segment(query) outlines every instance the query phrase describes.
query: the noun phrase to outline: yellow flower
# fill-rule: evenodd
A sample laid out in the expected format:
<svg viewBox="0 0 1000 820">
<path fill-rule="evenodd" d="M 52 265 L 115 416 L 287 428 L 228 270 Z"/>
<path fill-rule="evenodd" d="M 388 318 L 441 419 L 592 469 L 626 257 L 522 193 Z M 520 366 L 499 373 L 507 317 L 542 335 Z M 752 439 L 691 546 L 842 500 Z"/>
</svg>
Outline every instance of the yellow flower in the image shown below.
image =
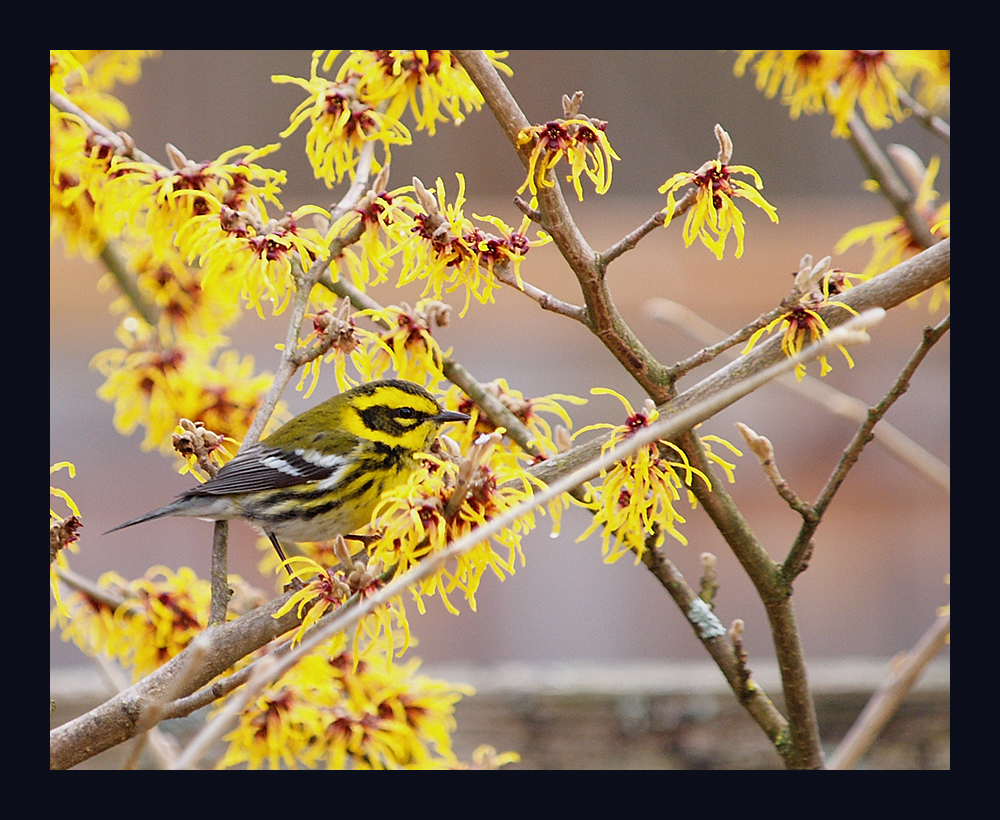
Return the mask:
<svg viewBox="0 0 1000 820">
<path fill-rule="evenodd" d="M 381 531 L 383 537 L 373 546 L 372 556 L 387 566 L 397 565 L 397 573 L 402 574 L 429 554 L 443 549 L 450 543 L 531 496 L 531 486 L 537 483 L 530 475 L 495 454 L 495 446 L 501 436 L 496 433 L 478 439 L 461 469 L 457 463 L 429 457 L 425 465 L 416 471 L 405 484 L 385 493 L 373 516 L 373 526 Z M 475 594 L 483 574 L 489 569 L 500 579 L 514 572 L 517 559 L 525 563 L 520 543 L 522 535 L 534 527 L 534 514 L 528 513 L 513 526 L 482 542 L 458 558 L 454 567 L 444 567 L 413 590 L 420 612 L 424 611 L 423 595 L 439 595 L 449 612 L 459 613 L 447 596 L 456 589 L 462 591 L 472 610 L 476 608 Z M 468 494 L 455 512 L 449 510 L 449 501 L 460 478 L 467 483 Z M 506 556 L 500 555 L 493 547 L 494 543 L 506 549 Z"/>
<path fill-rule="evenodd" d="M 809 115 L 827 110 L 834 118 L 833 137 L 848 137 L 850 132 L 847 124 L 857 105 L 871 128 L 886 128 L 905 117 L 898 95 L 915 80 L 919 86 L 917 96 L 928 107 L 935 108 L 948 103 L 950 82 L 950 52 L 901 50 L 766 50 L 740 52 L 734 67 L 735 76 L 742 77 L 751 61 L 756 78 L 756 87 L 771 99 L 781 89 L 781 101 L 790 107 L 790 117 L 795 120 L 802 111 Z"/>
<path fill-rule="evenodd" d="M 390 306 L 377 311 L 363 311 L 359 313 L 384 321 L 390 328 L 378 334 L 382 344 L 372 346 L 369 369 L 372 378 L 381 378 L 390 367 L 394 369 L 398 377 L 419 383 L 432 392 L 444 377 L 442 370 L 444 354 L 432 333 L 432 324 L 447 325 L 450 308 L 441 302 L 423 299 L 418 301 L 414 309 L 404 302 L 401 306 Z"/>
<path fill-rule="evenodd" d="M 913 94 L 917 101 L 932 111 L 946 111 L 950 106 L 950 50 L 929 50 L 921 52 L 928 62 L 917 65 L 899 65 L 896 69 L 897 76 L 906 87 L 915 86 Z"/>
<path fill-rule="evenodd" d="M 709 478 L 690 464 L 683 451 L 668 441 L 659 440 L 629 455 L 604 473 L 604 481 L 600 488 L 588 487 L 584 506 L 594 512 L 593 522 L 576 541 L 582 541 L 598 529 L 602 530 L 602 553 L 606 563 L 612 563 L 628 552 L 635 552 L 637 564 L 646 550 L 646 537 L 654 536 L 654 547 L 659 547 L 668 533 L 683 544 L 688 542 L 675 525 L 686 521 L 673 504 L 681 499 L 680 491 L 698 477 L 711 487 Z M 658 412 L 650 401 L 637 413 L 626 399 L 610 389 L 592 388 L 592 394 L 614 396 L 622 402 L 628 415 L 624 425 L 596 424 L 581 428 L 574 436 L 593 429 L 612 428 L 612 435 L 602 448 L 602 453 L 613 449 L 622 438 L 626 438 L 658 419 Z M 663 449 L 675 451 L 678 460 L 672 461 L 662 455 Z M 695 498 L 688 488 L 687 495 L 693 506 Z"/>
<path fill-rule="evenodd" d="M 333 224 L 327 234 L 328 244 L 347 234 L 359 220 L 363 224 L 364 230 L 358 243 L 362 251 L 358 254 L 349 246 L 343 247 L 341 253 L 342 266 L 349 272 L 354 285 L 364 292 L 369 285 L 373 286 L 388 280 L 387 272 L 394 263 L 393 257 L 403 250 L 403 245 L 409 238 L 406 232 L 397 230 L 395 226 L 401 221 L 410 222 L 405 210 L 414 207 L 415 203 L 405 193 L 414 190 L 411 185 L 390 191 L 385 190 L 370 192 L 361 199 L 356 207 Z M 339 273 L 331 272 L 336 280 Z"/>
<path fill-rule="evenodd" d="M 116 150 L 107 140 L 91 131 L 82 120 L 74 115 L 61 112 L 50 106 L 50 234 L 52 238 L 62 237 L 67 253 L 80 253 L 85 259 L 93 259 L 100 253 L 109 234 L 98 214 L 95 203 L 99 200 Z"/>
<path fill-rule="evenodd" d="M 107 590 L 107 600 L 97 600 L 81 592 L 73 592 L 66 600 L 69 616 L 54 611 L 52 619 L 63 627 L 63 640 L 72 640 L 87 654 L 104 654 L 131 668 L 134 680 L 141 678 L 178 654 L 205 628 L 210 596 L 210 584 L 197 578 L 191 569 L 182 567 L 175 573 L 165 567 L 157 566 L 148 570 L 144 577 L 128 582 L 113 573 L 107 573 L 99 579 L 98 586 Z M 121 601 L 113 607 L 108 600 Z"/>
<path fill-rule="evenodd" d="M 805 256 L 796 279 L 796 286 L 802 293 L 799 304 L 755 332 L 750 338 L 741 353 L 748 353 L 764 333 L 769 333 L 779 327 L 784 329 L 781 346 L 786 356 L 790 358 L 798 354 L 806 345 L 816 341 L 829 332 L 829 328 L 817 310 L 825 306 L 835 305 L 857 316 L 857 312 L 846 303 L 829 298 L 852 287 L 852 279 L 867 279 L 865 275 L 853 274 L 834 269 L 826 272 L 831 258 L 827 256 L 813 267 L 811 254 Z M 833 368 L 823 354 L 819 358 L 822 377 Z M 855 364 L 844 345 L 837 345 L 852 369 Z M 800 380 L 806 371 L 806 365 L 800 362 L 795 369 L 796 379 Z"/>
<path fill-rule="evenodd" d="M 833 136 L 846 137 L 851 133 L 846 123 L 854 111 L 855 104 L 859 105 L 868 125 L 875 129 L 889 128 L 893 121 L 900 122 L 905 118 L 899 99 L 899 93 L 905 89 L 894 73 L 899 68 L 935 71 L 937 66 L 921 52 L 897 50 L 850 50 L 842 52 L 834 74 L 836 89 L 828 92 L 827 108 L 834 118 Z"/>
<path fill-rule="evenodd" d="M 258 769 L 265 763 L 272 769 L 280 769 L 282 765 L 294 768 L 323 731 L 323 717 L 309 700 L 291 686 L 284 685 L 267 690 L 259 696 L 240 714 L 237 728 L 224 738 L 231 744 L 217 767 L 223 768 L 245 763 L 251 769 Z"/>
<path fill-rule="evenodd" d="M 431 136 L 435 133 L 437 121 L 451 119 L 458 125 L 466 118 L 462 111 L 480 110 L 484 98 L 451 52 L 446 50 L 384 50 L 380 51 L 351 51 L 338 70 L 337 79 L 343 81 L 355 74 L 359 76 L 357 87 L 359 97 L 373 106 L 389 100 L 385 115 L 391 120 L 398 120 L 408 104 L 419 129 L 426 129 Z M 507 53 L 487 51 L 487 55 L 493 65 L 511 75 L 511 70 L 500 61 Z"/>
<path fill-rule="evenodd" d="M 493 301 L 492 292 L 499 285 L 489 269 L 484 273 L 480 268 L 480 252 L 478 246 L 481 236 L 464 215 L 465 183 L 464 176 L 457 172 L 458 188 L 454 203 L 448 204 L 443 181 L 438 177 L 435 194 L 418 185 L 416 212 L 406 220 L 392 225 L 394 240 L 403 246 L 402 263 L 397 288 L 419 279 L 427 281 L 421 297 L 432 295 L 436 299 L 441 299 L 444 291 L 450 292 L 465 287 L 465 303 L 459 315 L 464 316 L 473 295 L 482 304 Z"/>
<path fill-rule="evenodd" d="M 777 211 L 758 192 L 763 186 L 759 175 L 752 167 L 728 164 L 732 154 L 732 143 L 727 133 L 718 124 L 715 131 L 720 144 L 719 158 L 705 163 L 696 171 L 676 173 L 658 189 L 660 193 L 667 193 L 666 219 L 663 226 L 668 226 L 672 220 L 676 204 L 675 192 L 691 183 L 696 186 L 696 201 L 688 210 L 682 234 L 687 248 L 698 238 L 721 260 L 723 256 L 726 240 L 731 230 L 737 237 L 736 258 L 742 257 L 744 245 L 744 218 L 734 202 L 734 198 L 744 198 L 765 211 L 772 222 L 778 223 Z M 732 173 L 748 175 L 754 179 L 756 188 L 743 181 L 731 178 Z"/>
<path fill-rule="evenodd" d="M 812 114 L 823 111 L 828 85 L 833 78 L 833 63 L 828 52 L 813 50 L 770 50 L 762 52 L 752 51 L 741 51 L 734 68 L 736 77 L 742 77 L 749 62 L 757 58 L 753 70 L 756 76 L 756 89 L 772 99 L 781 88 L 781 102 L 789 106 L 791 119 L 797 119 L 801 113 Z"/>
<path fill-rule="evenodd" d="M 57 569 L 68 569 L 68 563 L 63 550 L 67 548 L 74 552 L 78 552 L 79 529 L 83 526 L 80 517 L 80 510 L 70 495 L 63 490 L 50 485 L 50 495 L 63 499 L 70 511 L 70 516 L 63 518 L 50 507 L 50 586 L 58 609 L 63 615 L 69 615 L 62 601 L 59 589 Z M 50 466 L 50 474 L 67 467 L 70 477 L 75 477 L 76 468 L 72 462 L 60 462 Z"/>
<path fill-rule="evenodd" d="M 263 168 L 256 164 L 257 159 L 278 149 L 278 143 L 259 149 L 243 146 L 227 151 L 213 161 L 197 162 L 189 160 L 173 146 L 167 146 L 174 169 L 168 174 L 159 166 L 114 156 L 98 207 L 109 235 L 120 233 L 125 223 L 147 236 L 159 251 L 176 243 L 187 260 L 193 255 L 191 249 L 182 243 L 183 231 L 190 231 L 189 222 L 197 216 L 219 219 L 224 207 L 236 211 L 250 211 L 264 215 L 266 200 L 281 208 L 277 195 L 286 173 Z"/>
<path fill-rule="evenodd" d="M 273 616 L 276 620 L 296 608 L 301 622 L 293 639 L 293 645 L 301 640 L 306 630 L 330 610 L 338 608 L 351 594 L 350 589 L 343 581 L 343 572 L 332 572 L 307 556 L 291 556 L 287 562 L 291 577 L 305 582 Z M 300 564 L 297 570 L 290 571 L 295 564 Z M 311 604 L 309 611 L 305 610 L 306 604 Z"/>
<path fill-rule="evenodd" d="M 236 351 L 228 350 L 214 356 L 224 340 L 219 337 L 204 338 L 192 335 L 179 335 L 171 345 L 164 345 L 154 331 L 132 318 L 126 318 L 116 333 L 124 347 L 106 350 L 96 355 L 90 364 L 107 379 L 98 390 L 98 397 L 115 404 L 114 425 L 121 434 L 129 435 L 139 426 L 146 428 L 143 450 L 158 449 L 166 455 L 172 452 L 171 435 L 179 417 L 199 421 L 219 434 L 239 441 L 243 439 L 271 381 L 269 374 L 254 375 L 254 361 L 252 356 L 240 357 Z"/>
<path fill-rule="evenodd" d="M 96 50 L 50 50 L 50 87 L 69 99 L 104 125 L 115 128 L 126 128 L 130 122 L 130 114 L 122 102 L 107 92 L 117 83 L 135 83 L 141 75 L 141 60 L 157 53 L 148 51 Z"/>
<path fill-rule="evenodd" d="M 225 738 L 231 745 L 218 767 L 246 764 L 251 768 L 307 767 L 344 768 L 448 768 L 457 765 L 450 741 L 455 727 L 454 706 L 463 695 L 472 695 L 472 689 L 417 675 L 419 660 L 415 659 L 403 665 L 389 664 L 380 644 L 365 644 L 363 660 L 346 648 L 344 636 L 337 636 L 324 649 L 301 660 L 282 679 L 282 683 L 267 690 L 240 716 L 238 727 Z"/>
<path fill-rule="evenodd" d="M 513 266 L 514 279 L 520 284 L 519 265 L 530 248 L 545 244 L 552 240 L 540 231 L 536 240 L 529 240 L 525 233 L 528 223 L 526 218 L 515 231 L 497 217 L 474 215 L 476 219 L 491 224 L 501 232 L 500 236 L 483 232 L 464 216 L 465 182 L 462 174 L 456 173 L 459 187 L 453 203 L 448 203 L 443 182 L 439 177 L 434 192 L 427 190 L 419 180 L 415 180 L 416 201 L 406 210 L 401 208 L 396 218 L 384 224 L 391 241 L 403 255 L 397 288 L 419 279 L 427 281 L 421 296 L 440 300 L 445 292 L 465 288 L 465 302 L 459 315 L 464 316 L 473 297 L 483 304 L 493 301 L 493 291 L 499 286 L 495 269 Z"/>
<path fill-rule="evenodd" d="M 50 494 L 59 497 L 66 503 L 70 510 L 71 514 L 78 517 L 80 514 L 80 510 L 69 494 L 63 490 L 50 486 Z M 70 478 L 75 477 L 76 469 L 74 464 L 70 462 L 58 462 L 50 467 L 50 475 L 55 472 L 64 468 L 67 468 Z M 63 518 L 50 508 L 50 520 L 63 520 Z"/>
<path fill-rule="evenodd" d="M 498 265 L 513 266 L 514 276 L 519 287 L 523 288 L 519 270 L 521 262 L 530 248 L 544 245 L 552 241 L 550 236 L 538 230 L 536 240 L 529 240 L 526 233 L 530 220 L 527 216 L 523 217 L 518 229 L 514 230 L 499 218 L 491 215 L 481 216 L 473 214 L 474 219 L 490 223 L 500 231 L 500 237 L 490 234 L 484 234 L 477 229 L 474 234 L 479 257 L 479 264 L 487 269 L 490 275 L 494 275 L 494 267 Z M 533 199 L 530 204 L 533 208 L 538 203 Z"/>
<path fill-rule="evenodd" d="M 109 601 L 123 599 L 128 583 L 125 579 L 113 572 L 103 574 L 98 580 L 97 586 L 108 591 L 107 600 L 102 600 L 79 591 L 72 592 L 51 614 L 51 628 L 60 627 L 62 640 L 73 643 L 89 657 L 102 653 L 112 658 L 118 654 L 121 642 L 121 633 L 116 623 L 115 614 L 117 606 Z"/>
<path fill-rule="evenodd" d="M 408 145 L 412 141 L 408 129 L 399 121 L 376 110 L 376 105 L 362 98 L 357 87 L 361 76 L 354 71 L 340 80 L 334 81 L 319 76 L 317 70 L 324 51 L 320 50 L 312 54 L 310 76 L 308 80 L 286 75 L 272 75 L 274 83 L 292 83 L 304 89 L 309 95 L 290 115 L 290 126 L 281 133 L 282 139 L 292 134 L 308 119 L 311 123 L 306 139 L 306 149 L 316 177 L 323 180 L 328 187 L 340 182 L 346 174 L 353 179 L 360 150 L 369 141 L 381 142 L 386 152 L 385 165 L 390 161 L 390 146 L 394 144 Z M 332 52 L 323 66 L 326 70 L 336 52 Z M 378 171 L 382 166 L 376 159 L 372 166 Z"/>
<path fill-rule="evenodd" d="M 902 217 L 896 217 L 850 229 L 837 243 L 833 251 L 839 255 L 853 246 L 870 240 L 873 246 L 872 257 L 864 271 L 866 275 L 873 276 L 885 271 L 922 251 L 923 247 L 911 234 Z M 933 187 L 940 165 L 940 157 L 934 156 L 920 176 L 914 203 L 915 210 L 932 229 L 950 214 L 950 202 L 936 209 L 932 207 L 939 195 Z M 940 236 L 950 236 L 950 221 L 940 227 Z M 877 188 L 877 183 L 872 182 L 867 188 Z"/>
<path fill-rule="evenodd" d="M 605 194 L 609 188 L 612 180 L 612 159 L 620 160 L 608 141 L 605 131 L 607 122 L 578 116 L 569 118 L 550 121 L 544 124 L 523 129 L 518 136 L 518 147 L 534 142 L 529 159 L 528 176 L 517 192 L 522 193 L 527 186 L 533 194 L 537 194 L 539 187 L 552 187 L 553 183 L 547 177 L 548 171 L 564 159 L 571 165 L 571 172 L 566 179 L 572 183 L 580 201 L 584 199 L 579 176 L 585 173 L 595 185 L 596 194 Z"/>
<path fill-rule="evenodd" d="M 326 258 L 329 253 L 320 232 L 313 228 L 302 228 L 297 221 L 309 214 L 329 215 L 324 209 L 311 205 L 302 206 L 279 219 L 269 218 L 262 205 L 253 212 L 237 211 L 224 205 L 219 212 L 192 217 L 178 234 L 178 244 L 188 262 L 199 257 L 207 278 L 224 277 L 225 281 L 242 285 L 239 294 L 263 318 L 262 300 L 270 300 L 274 315 L 280 314 L 287 306 L 295 286 L 292 265 L 294 260 L 306 271 L 315 260 Z M 241 277 L 226 275 L 236 271 L 243 272 Z"/>
<path fill-rule="evenodd" d="M 233 276 L 217 276 L 207 280 L 202 271 L 185 266 L 176 248 L 170 248 L 164 253 L 156 253 L 149 243 L 122 241 L 118 246 L 128 261 L 128 270 L 135 274 L 137 289 L 158 312 L 157 332 L 162 343 L 169 346 L 179 335 L 188 334 L 198 336 L 213 337 L 234 323 L 240 317 L 240 306 L 233 294 L 234 288 L 238 294 L 239 285 L 232 282 Z M 118 313 L 129 313 L 139 320 L 130 296 L 123 294 L 112 302 L 111 311 Z M 100 288 L 111 288 L 115 280 L 109 272 L 101 279 Z"/>
</svg>

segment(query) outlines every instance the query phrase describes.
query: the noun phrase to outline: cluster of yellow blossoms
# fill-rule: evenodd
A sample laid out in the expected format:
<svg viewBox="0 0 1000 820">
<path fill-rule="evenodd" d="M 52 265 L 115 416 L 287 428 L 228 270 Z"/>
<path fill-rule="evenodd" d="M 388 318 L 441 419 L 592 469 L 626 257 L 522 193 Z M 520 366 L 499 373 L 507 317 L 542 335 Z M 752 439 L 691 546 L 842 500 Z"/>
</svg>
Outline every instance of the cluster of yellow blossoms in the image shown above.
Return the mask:
<svg viewBox="0 0 1000 820">
<path fill-rule="evenodd" d="M 756 87 L 770 98 L 781 92 L 781 101 L 788 106 L 791 118 L 826 111 L 834 117 L 833 136 L 846 138 L 849 134 L 848 121 L 858 106 L 870 127 L 882 129 L 902 120 L 905 115 L 901 97 L 909 86 L 916 85 L 916 97 L 924 105 L 934 110 L 950 104 L 950 51 L 886 50 L 769 50 L 741 52 L 735 66 L 735 74 L 742 77 L 750 63 L 756 78 Z"/>
<path fill-rule="evenodd" d="M 431 332 L 448 321 L 442 296 L 460 290 L 465 304 L 491 302 L 500 279 L 521 286 L 520 265 L 529 249 L 550 240 L 542 231 L 529 240 L 527 215 L 516 229 L 492 215 L 466 217 L 465 179 L 457 173 L 457 192 L 450 200 L 443 179 L 389 189 L 387 168 L 393 147 L 411 143 L 410 126 L 434 134 L 439 121 L 460 121 L 483 104 L 483 96 L 451 52 L 442 50 L 314 51 L 308 79 L 275 74 L 273 82 L 294 84 L 306 92 L 282 138 L 307 125 L 305 148 L 314 173 L 328 188 L 354 178 L 364 156 L 376 173 L 370 189 L 346 214 L 308 205 L 287 212 L 281 202 L 286 173 L 261 164 L 281 146 L 240 146 L 209 160 L 193 160 L 168 144 L 168 165 L 157 163 L 112 129 L 128 126 L 128 111 L 108 90 L 138 78 L 145 52 L 50 51 L 50 89 L 68 104 L 50 105 L 50 228 L 71 252 L 103 257 L 124 294 L 112 307 L 123 315 L 116 348 L 95 355 L 91 365 L 106 378 L 98 394 L 115 405 L 114 426 L 125 435 L 144 427 L 143 447 L 168 452 L 178 418 L 193 419 L 225 438 L 242 441 L 273 379 L 230 348 L 224 333 L 245 308 L 283 312 L 310 273 L 331 272 L 309 295 L 314 329 L 296 342 L 307 396 L 316 388 L 322 365 L 332 363 L 339 389 L 393 374 L 441 394 L 446 357 Z M 451 747 L 454 705 L 467 689 L 419 677 L 416 662 L 393 664 L 410 643 L 403 599 L 397 598 L 297 666 L 244 710 L 220 765 L 403 767 L 458 766 Z M 506 439 L 456 387 L 447 392 L 441 404 L 473 416 L 458 436 L 428 456 L 408 482 L 385 494 L 371 520 L 378 537 L 364 561 L 353 561 L 340 543 L 307 545 L 293 561 L 301 585 L 281 612 L 298 611 L 303 623 L 295 638 L 353 597 L 362 597 L 530 497 L 536 482 L 524 467 L 569 445 L 540 413 L 573 427 L 564 405 L 583 401 L 559 394 L 530 400 L 500 380 L 488 388 L 528 428 L 531 452 Z M 61 602 L 54 578 L 79 527 L 79 511 L 65 492 L 53 491 L 72 508 L 67 520 L 52 513 L 53 583 L 59 605 L 52 615 L 66 639 L 119 660 L 138 679 L 181 651 L 206 625 L 210 588 L 189 570 L 158 567 L 132 583 L 111 573 L 101 578 L 99 594 L 77 592 Z M 735 73 L 753 65 L 758 87 L 771 97 L 780 90 L 793 115 L 828 110 L 841 137 L 856 106 L 875 128 L 903 118 L 899 95 L 913 82 L 922 100 L 939 101 L 947 63 L 924 52 L 742 52 Z M 662 545 L 667 534 L 685 544 L 677 501 L 694 502 L 693 481 L 710 482 L 676 446 L 661 440 L 608 469 L 599 487 L 587 486 L 582 503 L 594 516 L 582 539 L 600 529 L 606 562 Z M 682 236 L 687 247 L 697 239 L 721 260 L 730 233 L 743 254 L 745 221 L 736 203 L 741 198 L 779 221 L 754 168 L 732 164 L 731 137 L 717 125 L 718 158 L 666 179 L 663 223 L 686 212 Z M 520 190 L 543 196 L 561 162 L 580 200 L 585 177 L 599 195 L 609 191 L 616 159 L 604 122 L 581 114 L 579 96 L 564 99 L 564 117 L 526 128 L 517 137 L 529 169 Z M 520 538 L 536 524 L 530 515 L 476 546 L 410 589 L 420 610 L 435 596 L 453 613 L 459 595 L 475 610 L 478 586 L 488 570 L 502 580 L 524 562 Z M 799 306 L 758 331 L 747 345 L 780 326 L 788 356 L 828 329 L 815 309 L 829 304 L 851 309 L 831 297 L 851 286 L 852 275 L 812 265 L 809 259 Z M 361 292 L 390 279 L 398 286 L 423 282 L 420 302 L 352 313 L 330 293 L 331 281 L 343 277 Z M 841 244 L 875 240 L 874 268 L 894 264 L 914 246 L 900 220 L 848 233 Z M 592 425 L 576 432 L 611 428 L 607 448 L 658 418 L 651 403 L 638 411 L 614 391 L 594 389 L 620 398 L 628 414 L 624 425 Z M 947 232 L 948 204 L 933 211 L 936 159 L 923 175 L 917 207 L 928 220 Z M 711 451 L 709 440 L 741 453 L 720 438 L 705 436 L 707 455 L 732 479 L 733 465 Z M 486 52 L 493 65 L 507 74 L 503 52 Z M 565 501 L 549 505 L 556 531 Z M 359 316 L 373 323 L 374 331 L 356 326 Z M 271 424 L 288 416 L 280 404 Z"/>
</svg>

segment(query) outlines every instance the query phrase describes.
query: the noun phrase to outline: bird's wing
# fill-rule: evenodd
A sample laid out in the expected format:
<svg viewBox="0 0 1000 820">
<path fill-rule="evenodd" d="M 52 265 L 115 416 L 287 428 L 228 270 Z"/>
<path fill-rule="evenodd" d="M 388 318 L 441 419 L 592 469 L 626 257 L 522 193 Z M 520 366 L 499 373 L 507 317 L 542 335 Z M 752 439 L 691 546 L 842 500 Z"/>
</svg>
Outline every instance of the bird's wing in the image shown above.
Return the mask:
<svg viewBox="0 0 1000 820">
<path fill-rule="evenodd" d="M 290 452 L 258 444 L 226 463 L 215 476 L 203 484 L 185 492 L 182 497 L 244 493 L 317 482 L 329 478 L 345 466 L 349 459 L 345 454 L 323 455 L 315 451 L 302 451 Z"/>
</svg>

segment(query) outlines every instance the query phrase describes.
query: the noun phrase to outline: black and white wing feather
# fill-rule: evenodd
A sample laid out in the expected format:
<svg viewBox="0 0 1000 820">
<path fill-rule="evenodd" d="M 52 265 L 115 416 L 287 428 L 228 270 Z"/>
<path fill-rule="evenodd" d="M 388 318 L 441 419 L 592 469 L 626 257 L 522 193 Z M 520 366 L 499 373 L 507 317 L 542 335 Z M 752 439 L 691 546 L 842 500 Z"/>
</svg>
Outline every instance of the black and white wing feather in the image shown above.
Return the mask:
<svg viewBox="0 0 1000 820">
<path fill-rule="evenodd" d="M 297 450 L 293 452 L 258 444 L 226 463 L 215 476 L 203 484 L 183 493 L 182 498 L 209 495 L 223 495 L 254 492 L 324 481 L 337 474 L 351 459 L 345 454 L 322 454 L 315 450 Z"/>
</svg>

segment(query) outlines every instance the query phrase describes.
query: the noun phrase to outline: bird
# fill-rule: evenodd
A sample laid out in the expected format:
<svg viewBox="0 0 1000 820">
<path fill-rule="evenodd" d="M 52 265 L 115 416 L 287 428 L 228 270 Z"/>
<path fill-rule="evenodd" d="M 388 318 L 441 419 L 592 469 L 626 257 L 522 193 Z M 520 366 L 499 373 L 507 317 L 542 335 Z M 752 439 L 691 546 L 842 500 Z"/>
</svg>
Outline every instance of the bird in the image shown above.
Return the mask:
<svg viewBox="0 0 1000 820">
<path fill-rule="evenodd" d="M 258 443 L 242 451 L 205 482 L 184 492 L 173 502 L 114 527 L 105 534 L 168 516 L 194 517 L 205 520 L 244 520 L 269 538 L 284 566 L 287 560 L 278 539 L 294 541 L 319 541 L 349 535 L 370 522 L 372 513 L 385 491 L 405 482 L 419 464 L 414 455 L 428 449 L 443 424 L 470 420 L 468 414 L 443 409 L 423 387 L 407 380 L 391 379 L 366 382 L 343 392 L 298 415 Z"/>
</svg>

